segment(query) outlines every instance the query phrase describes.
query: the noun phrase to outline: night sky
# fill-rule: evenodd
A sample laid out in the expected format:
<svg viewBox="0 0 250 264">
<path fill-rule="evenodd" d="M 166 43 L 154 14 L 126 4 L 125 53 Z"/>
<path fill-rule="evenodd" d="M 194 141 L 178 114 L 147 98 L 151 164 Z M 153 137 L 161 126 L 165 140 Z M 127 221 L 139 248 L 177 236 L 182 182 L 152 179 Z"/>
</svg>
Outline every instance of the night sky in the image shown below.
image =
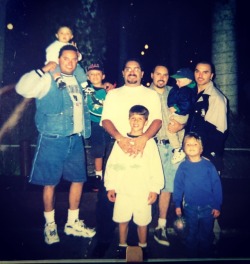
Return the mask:
<svg viewBox="0 0 250 264">
<path fill-rule="evenodd" d="M 152 1 L 146 0 L 124 0 L 120 1 L 114 0 L 99 0 L 103 5 L 106 16 L 107 44 L 106 60 L 104 61 L 107 80 L 116 83 L 121 75 L 119 67 L 119 35 L 121 31 L 120 16 L 121 18 L 121 7 L 127 8 L 126 19 L 126 29 L 128 57 L 140 56 L 145 67 L 145 75 L 143 79 L 143 85 L 150 81 L 150 73 L 155 63 L 163 62 L 168 65 L 171 73 L 184 66 L 194 67 L 194 63 L 200 59 L 210 59 L 211 53 L 211 20 L 212 8 L 214 0 L 206 1 L 188 0 L 156 0 Z M 81 4 L 79 0 L 70 1 L 62 0 L 41 1 L 23 0 L 9 0 L 6 12 L 6 25 L 11 22 L 14 26 L 13 30 L 6 30 L 6 53 L 5 58 L 6 64 L 12 73 L 5 76 L 6 83 L 18 80 L 23 73 L 43 65 L 45 57 L 45 49 L 54 39 L 55 25 L 51 24 L 50 16 L 55 16 L 58 20 L 73 21 L 78 17 Z M 250 52 L 247 46 L 247 37 L 250 31 L 247 22 L 248 15 L 245 1 L 238 0 L 236 12 L 238 62 L 239 92 L 245 94 L 243 87 L 250 75 L 250 67 L 248 61 Z M 144 49 L 145 44 L 149 44 L 149 50 Z M 139 55 L 144 50 L 145 56 Z"/>
</svg>

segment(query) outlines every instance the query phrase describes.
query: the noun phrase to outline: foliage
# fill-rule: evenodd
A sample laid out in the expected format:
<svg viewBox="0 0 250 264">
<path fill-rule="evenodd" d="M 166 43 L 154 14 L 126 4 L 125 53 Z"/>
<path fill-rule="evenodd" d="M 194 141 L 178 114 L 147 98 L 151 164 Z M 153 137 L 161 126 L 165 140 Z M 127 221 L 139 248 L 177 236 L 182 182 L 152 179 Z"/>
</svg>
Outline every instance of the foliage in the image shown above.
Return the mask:
<svg viewBox="0 0 250 264">
<path fill-rule="evenodd" d="M 84 68 L 93 62 L 98 61 L 105 61 L 106 43 L 106 32 L 104 24 L 105 20 L 101 1 L 89 0 L 81 0 L 82 6 L 81 14 L 79 18 L 76 22 L 76 28 L 75 26 L 76 36 L 76 40 L 78 48 L 83 55 L 83 59 L 81 63 Z"/>
</svg>

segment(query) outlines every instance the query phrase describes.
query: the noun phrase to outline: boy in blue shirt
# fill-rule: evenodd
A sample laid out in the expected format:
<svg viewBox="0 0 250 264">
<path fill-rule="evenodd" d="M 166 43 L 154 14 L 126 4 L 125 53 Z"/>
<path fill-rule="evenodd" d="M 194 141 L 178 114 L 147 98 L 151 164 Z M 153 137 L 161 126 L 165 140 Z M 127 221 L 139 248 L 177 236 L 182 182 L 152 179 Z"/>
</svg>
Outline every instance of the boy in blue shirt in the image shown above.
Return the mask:
<svg viewBox="0 0 250 264">
<path fill-rule="evenodd" d="M 214 221 L 220 214 L 222 199 L 222 189 L 219 175 L 214 165 L 207 159 L 201 156 L 203 149 L 201 138 L 195 133 L 190 133 L 185 136 L 183 144 L 185 153 L 187 157 L 179 166 L 176 173 L 174 184 L 173 200 L 175 204 L 175 211 L 177 216 L 182 216 L 182 203 L 183 205 L 183 210 L 187 225 L 187 235 L 185 238 L 185 244 L 188 257 L 211 257 L 211 250 L 214 236 L 213 231 Z"/>
</svg>

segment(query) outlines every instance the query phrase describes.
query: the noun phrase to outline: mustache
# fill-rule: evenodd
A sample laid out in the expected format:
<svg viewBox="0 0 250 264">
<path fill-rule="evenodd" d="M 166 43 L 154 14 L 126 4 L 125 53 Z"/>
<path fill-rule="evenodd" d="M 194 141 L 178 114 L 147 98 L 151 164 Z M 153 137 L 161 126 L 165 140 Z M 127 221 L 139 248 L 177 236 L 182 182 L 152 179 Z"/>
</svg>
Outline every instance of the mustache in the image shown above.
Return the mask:
<svg viewBox="0 0 250 264">
<path fill-rule="evenodd" d="M 136 78 L 136 75 L 134 74 L 130 74 L 127 76 L 135 76 Z"/>
</svg>

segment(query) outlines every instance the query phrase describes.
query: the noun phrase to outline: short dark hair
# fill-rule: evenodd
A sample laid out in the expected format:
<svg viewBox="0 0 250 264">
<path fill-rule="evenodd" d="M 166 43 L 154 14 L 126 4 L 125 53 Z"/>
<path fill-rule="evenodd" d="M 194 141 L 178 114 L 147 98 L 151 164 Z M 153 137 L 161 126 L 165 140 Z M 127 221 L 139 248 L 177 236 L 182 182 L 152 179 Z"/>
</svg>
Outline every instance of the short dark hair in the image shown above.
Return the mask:
<svg viewBox="0 0 250 264">
<path fill-rule="evenodd" d="M 153 67 L 152 72 L 153 73 L 154 73 L 156 68 L 159 67 L 165 67 L 169 72 L 169 68 L 166 64 L 162 63 L 163 64 L 160 63 L 158 64 L 157 64 Z"/>
<path fill-rule="evenodd" d="M 211 69 L 211 73 L 215 74 L 215 68 L 214 64 L 210 61 L 206 60 L 200 60 L 202 61 L 198 61 L 195 66 L 195 70 L 198 64 L 205 64 L 209 65 Z"/>
<path fill-rule="evenodd" d="M 68 44 L 70 45 L 66 45 L 64 46 L 60 49 L 58 58 L 60 58 L 61 57 L 63 52 L 67 50 L 72 51 L 78 52 L 77 48 L 75 46 Z"/>
<path fill-rule="evenodd" d="M 135 105 L 131 107 L 129 111 L 129 118 L 134 114 L 136 114 L 144 116 L 145 120 L 148 120 L 149 112 L 147 108 L 145 106 L 141 105 Z"/>
<path fill-rule="evenodd" d="M 125 61 L 123 65 L 123 71 L 126 67 L 126 64 L 131 61 L 134 61 L 138 63 L 142 71 L 143 71 L 143 65 L 140 59 L 138 58 L 130 58 L 126 60 Z"/>
</svg>

